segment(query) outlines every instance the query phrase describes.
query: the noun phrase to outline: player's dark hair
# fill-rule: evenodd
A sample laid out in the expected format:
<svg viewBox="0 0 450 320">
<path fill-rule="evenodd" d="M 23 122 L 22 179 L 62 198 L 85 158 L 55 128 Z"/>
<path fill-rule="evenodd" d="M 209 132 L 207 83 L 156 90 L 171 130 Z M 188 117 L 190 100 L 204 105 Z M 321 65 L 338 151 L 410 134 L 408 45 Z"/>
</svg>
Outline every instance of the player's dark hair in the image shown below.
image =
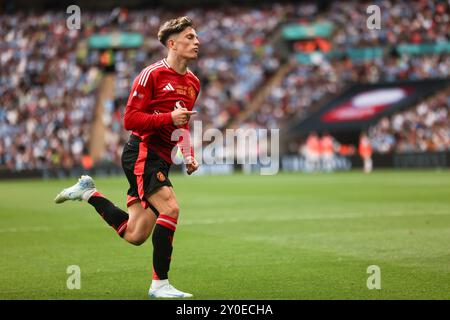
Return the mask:
<svg viewBox="0 0 450 320">
<path fill-rule="evenodd" d="M 189 17 L 183 16 L 184 17 L 179 17 L 165 22 L 160 28 L 158 32 L 158 38 L 161 43 L 165 46 L 167 46 L 167 41 L 170 36 L 174 34 L 177 34 L 183 31 L 188 27 L 190 27 L 194 28 L 194 26 L 193 22 Z"/>
</svg>

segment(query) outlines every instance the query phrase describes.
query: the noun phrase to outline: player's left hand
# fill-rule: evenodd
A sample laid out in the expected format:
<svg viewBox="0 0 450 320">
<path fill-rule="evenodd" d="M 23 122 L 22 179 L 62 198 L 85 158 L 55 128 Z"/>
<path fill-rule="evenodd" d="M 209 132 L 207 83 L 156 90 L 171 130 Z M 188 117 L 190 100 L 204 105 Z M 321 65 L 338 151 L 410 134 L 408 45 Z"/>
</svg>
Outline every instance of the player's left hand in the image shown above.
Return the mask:
<svg viewBox="0 0 450 320">
<path fill-rule="evenodd" d="M 187 170 L 187 174 L 190 175 L 198 169 L 199 165 L 195 158 L 191 158 L 189 162 L 186 165 Z"/>
</svg>

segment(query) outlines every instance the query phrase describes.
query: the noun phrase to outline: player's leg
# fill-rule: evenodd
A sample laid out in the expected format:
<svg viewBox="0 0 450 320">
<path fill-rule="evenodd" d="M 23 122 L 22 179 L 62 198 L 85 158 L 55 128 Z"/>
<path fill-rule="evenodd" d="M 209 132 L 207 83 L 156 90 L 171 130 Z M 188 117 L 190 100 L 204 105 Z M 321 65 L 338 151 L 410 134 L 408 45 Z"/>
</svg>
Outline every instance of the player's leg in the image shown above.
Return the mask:
<svg viewBox="0 0 450 320">
<path fill-rule="evenodd" d="M 129 217 L 126 229 L 124 233 L 123 238 L 130 243 L 136 245 L 140 245 L 144 243 L 148 238 L 152 232 L 154 226 L 156 221 L 156 214 L 149 208 L 144 208 L 140 202 L 134 202 L 128 206 L 128 213 Z"/>
<path fill-rule="evenodd" d="M 372 160 L 370 156 L 365 156 L 364 159 L 364 172 L 366 173 L 370 173 L 372 170 Z"/>
<path fill-rule="evenodd" d="M 163 186 L 154 193 L 149 196 L 148 200 L 160 213 L 157 220 L 152 238 L 154 248 L 153 259 L 154 274 L 153 279 L 158 280 L 164 280 L 168 278 L 168 273 L 170 265 L 172 250 L 173 250 L 172 243 L 177 223 L 179 211 L 179 207 L 174 194 L 172 187 Z"/>
<path fill-rule="evenodd" d="M 96 189 L 93 179 L 88 176 L 82 176 L 74 186 L 65 189 L 60 192 L 55 199 L 55 203 L 62 203 L 68 200 L 83 200 L 91 204 L 100 215 L 119 235 L 129 242 L 135 245 L 141 245 L 150 235 L 156 220 L 156 213 L 150 208 L 143 208 L 140 202 L 131 203 L 128 208 L 128 213 L 119 208 L 115 205 Z"/>
<path fill-rule="evenodd" d="M 170 168 L 170 164 L 163 159 L 156 153 L 154 149 L 150 148 L 144 143 L 132 136 L 124 149 L 122 160 L 124 171 L 130 184 L 130 188 L 128 192 L 129 199 L 139 199 L 144 206 L 150 206 L 157 216 L 156 222 L 153 231 L 152 240 L 154 248 L 153 259 L 154 278 L 149 293 L 150 297 L 191 297 L 192 295 L 177 290 L 169 284 L 167 276 L 169 269 L 172 250 L 172 242 L 178 218 L 178 204 L 172 189 L 172 185 L 168 177 Z M 140 151 L 136 154 L 135 149 Z"/>
<path fill-rule="evenodd" d="M 168 279 L 168 272 L 170 267 L 171 257 L 173 249 L 173 242 L 174 234 L 176 229 L 179 212 L 179 206 L 173 188 L 168 186 L 162 186 L 155 192 L 151 194 L 147 197 L 148 202 L 154 206 L 158 210 L 159 214 L 153 231 L 152 240 L 154 248 L 153 255 L 153 278 L 149 293 L 150 297 L 163 297 L 161 298 L 178 297 L 182 298 L 191 297 L 193 295 L 178 290 L 169 284 Z"/>
<path fill-rule="evenodd" d="M 368 156 L 368 163 L 369 161 L 368 166 L 368 171 L 369 173 L 372 172 L 373 168 L 373 161 L 371 157 L 372 156 Z"/>
<path fill-rule="evenodd" d="M 138 182 L 138 178 L 135 173 L 136 165 L 141 151 L 141 141 L 135 136 L 130 136 L 129 140 L 126 144 L 123 149 L 121 160 L 122 164 L 122 168 L 130 186 L 127 195 L 128 219 L 123 235 L 123 238 L 130 243 L 136 245 L 141 245 L 148 238 L 151 233 L 157 217 L 158 213 L 154 208 L 150 207 L 146 201 L 142 201 L 139 197 Z"/>
<path fill-rule="evenodd" d="M 96 189 L 93 179 L 90 176 L 82 175 L 77 184 L 63 190 L 56 196 L 55 201 L 57 204 L 62 203 L 68 200 L 76 200 L 80 201 L 83 200 L 92 205 L 95 209 L 108 224 L 115 229 L 118 234 L 122 237 L 127 226 L 129 215 L 124 211 L 117 207 Z"/>
</svg>

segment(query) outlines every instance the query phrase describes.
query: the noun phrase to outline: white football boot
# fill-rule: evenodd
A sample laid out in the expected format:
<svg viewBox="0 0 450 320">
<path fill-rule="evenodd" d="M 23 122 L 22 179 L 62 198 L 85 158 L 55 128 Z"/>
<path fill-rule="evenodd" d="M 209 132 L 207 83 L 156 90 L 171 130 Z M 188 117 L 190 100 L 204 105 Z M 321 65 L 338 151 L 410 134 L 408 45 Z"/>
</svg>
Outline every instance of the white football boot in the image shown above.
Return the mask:
<svg viewBox="0 0 450 320">
<path fill-rule="evenodd" d="M 171 285 L 170 285 L 168 281 L 160 280 L 161 281 L 165 281 L 158 286 L 156 286 L 152 283 L 148 294 L 150 298 L 189 298 L 194 296 L 192 294 L 183 292 L 178 290 Z"/>
<path fill-rule="evenodd" d="M 68 188 L 64 189 L 58 194 L 54 200 L 56 204 L 62 203 L 68 200 L 79 200 L 77 201 L 85 200 L 87 201 L 92 194 L 96 191 L 93 179 L 87 175 L 82 175 L 76 184 Z"/>
</svg>

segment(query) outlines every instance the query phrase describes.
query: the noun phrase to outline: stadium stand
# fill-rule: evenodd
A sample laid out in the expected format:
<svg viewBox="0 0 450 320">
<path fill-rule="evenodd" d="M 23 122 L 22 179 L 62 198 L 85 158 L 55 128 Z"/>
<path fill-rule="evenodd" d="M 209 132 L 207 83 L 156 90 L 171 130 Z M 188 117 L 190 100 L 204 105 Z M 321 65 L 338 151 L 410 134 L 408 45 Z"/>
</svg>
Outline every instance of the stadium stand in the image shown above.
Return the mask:
<svg viewBox="0 0 450 320">
<path fill-rule="evenodd" d="M 13 170 L 19 170 L 50 167 L 69 167 L 81 162 L 82 155 L 87 152 L 86 144 L 89 140 L 90 128 L 93 117 L 96 96 L 94 92 L 102 75 L 97 67 L 78 60 L 76 46 L 82 35 L 76 30 L 66 31 L 64 14 L 45 13 L 40 15 L 31 14 L 25 17 L 20 15 L 2 15 L 0 19 L 0 58 L 1 64 L 0 93 L 0 166 Z"/>
<path fill-rule="evenodd" d="M 408 56 L 397 57 L 393 56 L 373 61 L 354 62 L 350 59 L 330 61 L 323 61 L 316 65 L 306 65 L 298 64 L 289 72 L 280 84 L 272 89 L 259 110 L 250 117 L 249 121 L 260 127 L 275 128 L 283 127 L 284 123 L 295 118 L 301 118 L 308 114 L 312 108 L 327 99 L 336 95 L 349 85 L 355 83 L 366 83 L 391 82 L 399 80 L 414 79 L 443 78 L 448 76 L 450 68 L 450 59 L 449 55 L 439 54 L 441 55 L 421 56 L 416 57 Z"/>
<path fill-rule="evenodd" d="M 196 107 L 199 112 L 197 120 L 202 120 L 204 128 L 212 127 L 224 130 L 236 118 L 243 118 L 238 125 L 242 127 L 269 128 L 284 128 L 289 121 L 305 117 L 324 101 L 340 93 L 351 83 L 371 83 L 421 79 L 448 78 L 450 67 L 450 59 L 447 52 L 425 52 L 418 54 L 394 49 L 399 45 L 448 43 L 450 39 L 450 9 L 447 1 L 400 1 L 386 0 L 378 3 L 381 7 L 383 26 L 381 30 L 367 31 L 366 25 L 368 1 L 333 2 L 325 6 L 309 2 L 297 4 L 274 4 L 253 8 L 230 6 L 225 9 L 197 9 L 179 12 L 192 17 L 198 26 L 197 30 L 202 44 L 200 59 L 193 69 L 202 82 L 202 90 Z M 109 66 L 114 77 L 114 96 L 102 101 L 104 134 L 104 150 L 99 161 L 119 164 L 122 145 L 128 134 L 122 128 L 122 116 L 131 83 L 142 68 L 164 56 L 164 49 L 155 37 L 160 23 L 174 14 L 168 10 L 161 8 L 136 11 L 121 9 L 105 12 L 85 12 L 83 29 L 68 31 L 65 27 L 65 14 L 56 12 L 5 14 L 0 15 L 0 168 L 15 171 L 29 169 L 68 168 L 90 164 L 86 156 L 92 153 L 91 135 L 95 118 L 100 85 Z M 411 111 L 402 111 L 393 117 L 381 120 L 370 132 L 375 152 L 439 150 L 448 150 L 449 94 L 447 90 L 419 104 Z M 282 27 L 290 22 L 302 25 L 316 22 L 330 23 L 334 28 L 329 40 L 320 42 L 325 52 L 306 63 L 296 58 L 305 48 L 300 41 L 293 41 L 288 51 L 282 49 L 280 37 Z M 114 32 L 135 32 L 143 35 L 144 44 L 137 48 L 117 50 L 89 50 L 87 43 L 92 34 L 106 34 Z M 379 55 L 357 59 L 348 54 L 352 49 L 363 49 L 370 47 L 382 48 Z M 266 93 L 257 109 L 240 117 L 261 89 Z M 279 69 L 289 64 L 289 72 L 277 82 L 270 81 Z M 338 48 L 347 53 L 330 56 L 326 55 L 330 48 Z M 414 132 L 415 138 L 406 137 L 408 130 Z"/>
<path fill-rule="evenodd" d="M 399 112 L 389 118 L 386 117 L 382 119 L 374 126 L 369 130 L 369 137 L 372 142 L 374 151 L 381 153 L 386 153 L 394 151 L 398 153 L 420 151 L 420 152 L 435 151 L 443 151 L 450 150 L 450 118 L 449 114 L 450 98 L 450 87 L 421 102 L 413 108 Z"/>
</svg>

